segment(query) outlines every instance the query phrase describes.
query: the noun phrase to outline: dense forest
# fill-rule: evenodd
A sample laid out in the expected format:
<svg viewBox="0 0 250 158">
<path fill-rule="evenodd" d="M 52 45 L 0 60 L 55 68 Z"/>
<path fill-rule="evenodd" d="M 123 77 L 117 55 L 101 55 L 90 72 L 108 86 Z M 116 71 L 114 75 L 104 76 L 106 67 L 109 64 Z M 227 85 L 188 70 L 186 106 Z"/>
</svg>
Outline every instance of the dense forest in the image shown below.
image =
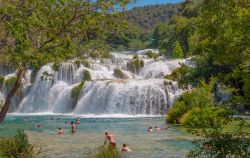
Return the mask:
<svg viewBox="0 0 250 158">
<path fill-rule="evenodd" d="M 134 8 L 131 10 L 129 10 L 125 13 L 126 19 L 127 20 L 134 25 L 140 28 L 145 30 L 149 29 L 153 29 L 157 24 L 162 23 L 169 22 L 171 18 L 181 12 L 182 8 L 182 4 L 167 4 L 163 5 L 153 5 L 142 7 L 138 7 Z"/>
</svg>

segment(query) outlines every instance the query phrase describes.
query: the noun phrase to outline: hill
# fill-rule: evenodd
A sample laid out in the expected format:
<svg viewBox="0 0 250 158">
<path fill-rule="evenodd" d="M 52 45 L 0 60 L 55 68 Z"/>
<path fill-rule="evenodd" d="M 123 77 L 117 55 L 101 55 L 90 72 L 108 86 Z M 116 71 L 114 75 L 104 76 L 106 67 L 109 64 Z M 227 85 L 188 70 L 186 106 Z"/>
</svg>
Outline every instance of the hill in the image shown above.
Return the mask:
<svg viewBox="0 0 250 158">
<path fill-rule="evenodd" d="M 141 7 L 137 7 L 133 9 L 126 12 L 126 19 L 131 23 L 141 28 L 146 29 L 150 29 L 154 28 L 157 24 L 162 23 L 169 22 L 170 18 L 180 13 L 181 12 L 183 7 L 182 4 L 166 4 L 164 5 L 152 5 Z"/>
</svg>

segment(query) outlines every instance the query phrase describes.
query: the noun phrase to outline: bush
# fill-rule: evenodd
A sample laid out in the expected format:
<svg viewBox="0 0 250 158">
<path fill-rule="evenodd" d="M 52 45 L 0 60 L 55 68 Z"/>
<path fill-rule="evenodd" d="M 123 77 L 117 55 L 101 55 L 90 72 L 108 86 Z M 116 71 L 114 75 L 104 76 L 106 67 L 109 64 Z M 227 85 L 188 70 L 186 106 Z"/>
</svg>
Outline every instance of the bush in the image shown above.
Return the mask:
<svg viewBox="0 0 250 158">
<path fill-rule="evenodd" d="M 186 106 L 184 102 L 185 101 L 176 101 L 171 108 L 167 113 L 166 117 L 166 121 L 169 123 L 171 123 L 175 124 L 180 123 L 180 120 L 182 116 L 183 115 L 191 108 L 187 106 Z"/>
<path fill-rule="evenodd" d="M 73 110 L 77 104 L 77 102 L 79 98 L 81 91 L 84 85 L 84 81 L 81 82 L 81 83 L 72 89 L 71 94 L 72 104 Z"/>
<path fill-rule="evenodd" d="M 98 150 L 98 152 L 92 156 L 86 157 L 89 158 L 122 158 L 122 157 L 117 150 L 109 150 L 108 148 L 104 148 L 100 147 Z"/>
<path fill-rule="evenodd" d="M 85 66 L 83 67 L 90 68 L 90 63 L 87 61 L 89 60 L 83 59 L 82 58 L 81 63 Z"/>
<path fill-rule="evenodd" d="M 79 68 L 81 64 L 81 60 L 79 59 L 78 59 L 74 61 L 74 64 L 76 64 L 78 68 Z"/>
<path fill-rule="evenodd" d="M 167 112 L 166 121 L 169 123 L 181 123 L 180 120 L 183 116 L 186 113 L 190 110 L 197 107 L 201 108 L 214 107 L 215 105 L 214 98 L 214 94 L 213 92 L 214 88 L 215 80 L 213 80 L 209 83 L 211 84 L 207 84 L 203 81 L 201 81 L 200 86 L 197 88 L 192 90 L 192 92 L 185 92 L 181 98 L 180 98 L 176 101 L 174 103 L 170 110 Z M 182 123 L 190 121 L 189 120 L 188 114 L 185 118 L 184 116 Z"/>
<path fill-rule="evenodd" d="M 167 50 L 165 49 L 160 49 L 159 51 L 159 55 L 167 55 Z"/>
<path fill-rule="evenodd" d="M 196 107 L 184 114 L 180 120 L 180 123 L 191 129 L 200 130 L 198 129 L 207 128 L 219 128 L 223 125 L 227 123 L 230 120 L 227 120 L 229 114 L 226 109 L 225 109 L 221 107 L 208 107 L 202 108 Z"/>
<path fill-rule="evenodd" d="M 90 72 L 88 70 L 84 70 L 83 73 L 84 78 L 82 79 L 85 81 L 91 81 L 92 79 Z"/>
<path fill-rule="evenodd" d="M 172 54 L 173 57 L 176 58 L 183 58 L 184 57 L 182 49 L 180 44 L 178 40 L 174 45 L 173 47 L 174 47 Z"/>
<path fill-rule="evenodd" d="M 27 135 L 22 131 L 18 131 L 17 135 L 11 138 L 0 138 L 0 157 L 7 158 L 34 158 L 38 153 L 39 155 L 39 151 L 35 149 L 35 146 L 29 143 Z"/>
<path fill-rule="evenodd" d="M 117 78 L 123 79 L 127 79 L 128 78 L 123 72 L 123 71 L 118 68 L 114 69 L 114 76 Z"/>
<path fill-rule="evenodd" d="M 0 76 L 0 92 L 2 88 L 4 83 L 5 77 L 4 76 Z"/>
<path fill-rule="evenodd" d="M 221 133 L 221 131 L 214 130 L 216 131 L 212 131 L 207 134 L 206 139 L 201 139 L 194 142 L 195 147 L 191 150 L 187 156 L 187 157 L 192 158 L 221 158 L 249 158 L 250 152 L 249 148 L 250 146 L 250 140 L 249 133 L 245 133 L 241 132 L 237 133 L 231 133 L 229 132 L 225 133 Z"/>
<path fill-rule="evenodd" d="M 147 56 L 150 58 L 154 58 L 154 54 L 155 55 L 150 49 L 148 52 L 147 50 Z"/>
<path fill-rule="evenodd" d="M 53 62 L 52 69 L 55 71 L 59 71 L 60 65 L 59 63 L 55 62 L 54 64 Z"/>
</svg>

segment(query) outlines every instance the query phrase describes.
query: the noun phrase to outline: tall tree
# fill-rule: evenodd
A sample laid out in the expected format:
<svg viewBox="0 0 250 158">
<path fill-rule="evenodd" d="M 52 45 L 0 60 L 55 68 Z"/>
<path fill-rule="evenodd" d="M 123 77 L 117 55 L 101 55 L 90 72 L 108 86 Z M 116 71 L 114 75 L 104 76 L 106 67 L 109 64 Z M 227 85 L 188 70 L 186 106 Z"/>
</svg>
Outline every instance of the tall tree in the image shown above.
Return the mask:
<svg viewBox="0 0 250 158">
<path fill-rule="evenodd" d="M 122 10 L 129 1 L 130 0 L 98 0 L 96 1 L 86 0 L 10 0 L 0 0 L 0 51 L 1 62 L 6 62 L 17 67 L 17 79 L 13 87 L 8 94 L 0 113 L 0 122 L 3 121 L 11 103 L 11 100 L 21 83 L 22 76 L 24 75 L 26 70 L 31 67 L 36 68 L 49 62 L 56 62 L 74 57 L 76 53 L 77 43 L 82 39 L 88 39 L 89 32 L 102 33 L 102 28 L 107 28 L 116 27 L 112 19 L 120 14 L 121 8 Z"/>
</svg>

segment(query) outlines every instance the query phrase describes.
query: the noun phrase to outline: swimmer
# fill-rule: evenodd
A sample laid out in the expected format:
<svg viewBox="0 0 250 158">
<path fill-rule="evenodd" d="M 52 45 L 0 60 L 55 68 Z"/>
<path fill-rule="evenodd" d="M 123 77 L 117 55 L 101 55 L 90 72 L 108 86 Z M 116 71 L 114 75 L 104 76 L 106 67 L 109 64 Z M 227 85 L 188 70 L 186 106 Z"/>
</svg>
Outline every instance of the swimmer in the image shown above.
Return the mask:
<svg viewBox="0 0 250 158">
<path fill-rule="evenodd" d="M 123 146 L 121 150 L 123 152 L 132 152 L 132 151 L 128 146 L 127 148 L 127 144 L 123 144 Z"/>
<path fill-rule="evenodd" d="M 160 128 L 156 126 L 155 125 L 155 130 L 158 131 L 160 131 Z"/>
<path fill-rule="evenodd" d="M 80 123 L 80 118 L 79 116 L 76 120 L 76 124 L 79 125 Z"/>
<path fill-rule="evenodd" d="M 42 126 L 39 124 L 38 123 L 37 128 L 40 128 Z"/>
<path fill-rule="evenodd" d="M 153 130 L 154 129 L 150 126 L 148 129 L 148 132 L 152 132 Z"/>
<path fill-rule="evenodd" d="M 58 135 L 64 135 L 64 130 L 61 128 L 59 128 L 58 131 Z"/>
<path fill-rule="evenodd" d="M 76 133 L 76 129 L 77 129 L 75 122 L 71 122 L 71 132 L 72 134 Z"/>
<path fill-rule="evenodd" d="M 109 148 L 108 146 L 109 150 L 115 150 L 116 148 L 116 143 L 115 138 L 111 133 L 107 132 L 105 132 L 105 136 L 104 134 L 105 138 L 105 140 L 103 146 L 103 148 L 106 144 L 108 140 L 109 144 Z"/>
</svg>

